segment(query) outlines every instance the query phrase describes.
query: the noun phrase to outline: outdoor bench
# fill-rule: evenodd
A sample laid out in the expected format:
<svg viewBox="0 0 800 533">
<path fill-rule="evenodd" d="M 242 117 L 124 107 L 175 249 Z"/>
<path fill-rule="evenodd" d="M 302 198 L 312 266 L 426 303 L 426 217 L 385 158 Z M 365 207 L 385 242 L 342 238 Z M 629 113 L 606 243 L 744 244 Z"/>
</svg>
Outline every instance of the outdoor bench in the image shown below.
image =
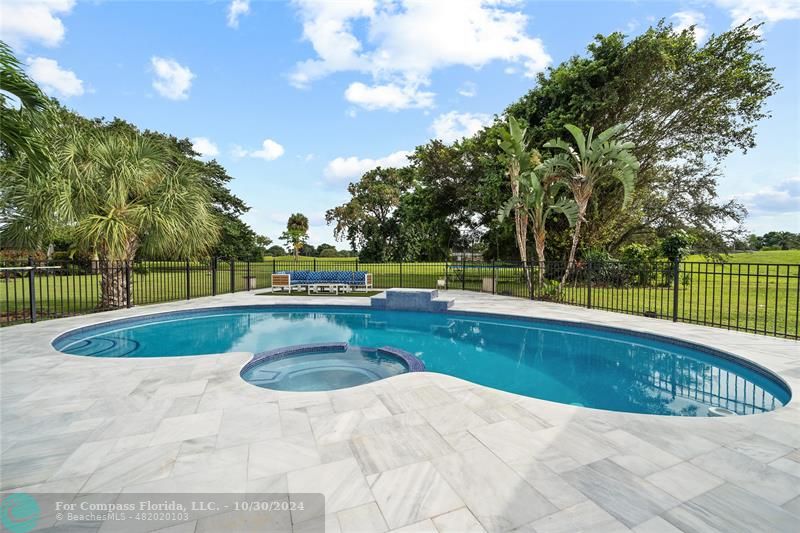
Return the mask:
<svg viewBox="0 0 800 533">
<path fill-rule="evenodd" d="M 338 292 L 342 290 L 361 290 L 365 291 L 372 288 L 372 275 L 365 271 L 301 271 L 282 271 L 273 273 L 271 279 L 273 291 L 278 289 L 291 291 L 306 289 L 309 293 L 318 290 L 326 290 Z"/>
</svg>

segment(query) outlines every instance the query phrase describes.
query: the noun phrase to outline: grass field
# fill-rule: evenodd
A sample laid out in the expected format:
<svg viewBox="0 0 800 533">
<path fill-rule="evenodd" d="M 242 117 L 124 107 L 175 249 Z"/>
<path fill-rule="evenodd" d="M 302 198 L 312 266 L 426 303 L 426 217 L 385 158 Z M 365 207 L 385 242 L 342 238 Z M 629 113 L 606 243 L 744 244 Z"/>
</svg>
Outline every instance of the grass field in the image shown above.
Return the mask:
<svg viewBox="0 0 800 533">
<path fill-rule="evenodd" d="M 727 254 L 723 256 L 723 261 L 727 263 L 746 263 L 769 264 L 788 264 L 795 265 L 800 264 L 800 250 L 776 250 L 773 251 L 739 252 L 740 253 Z M 697 255 L 688 256 L 686 261 L 703 262 L 707 261 L 706 256 Z"/>
<path fill-rule="evenodd" d="M 255 280 L 254 288 L 270 287 L 270 276 L 274 270 L 322 270 L 357 269 L 372 272 L 374 288 L 404 287 L 436 288 L 441 281 L 451 288 L 479 291 L 485 288 L 496 293 L 530 298 L 522 269 L 515 267 L 491 268 L 491 264 L 468 264 L 463 271 L 458 263 L 395 263 L 383 264 L 359 262 L 356 258 L 302 258 L 297 262 L 289 255 L 257 263 L 219 262 L 215 270 L 206 262 L 145 261 L 137 264 L 131 273 L 131 298 L 135 305 L 186 299 L 190 298 L 246 290 L 248 275 Z M 703 257 L 691 257 L 682 266 L 678 291 L 678 316 L 681 321 L 719 326 L 775 335 L 796 337 L 798 333 L 798 279 L 800 275 L 800 250 L 733 254 L 723 263 L 707 263 Z M 572 283 L 560 294 L 536 288 L 533 296 L 538 299 L 552 299 L 576 305 L 588 305 L 590 297 L 592 307 L 654 317 L 672 318 L 674 292 L 667 282 L 671 277 L 670 272 L 654 272 L 646 286 L 624 283 L 610 284 L 595 280 L 591 285 L 585 281 Z M 98 275 L 89 273 L 65 275 L 57 271 L 35 276 L 36 308 L 40 319 L 91 312 L 97 309 L 100 291 Z M 8 276 L 0 281 L 0 322 L 6 324 L 29 319 L 30 286 L 28 276 Z"/>
</svg>

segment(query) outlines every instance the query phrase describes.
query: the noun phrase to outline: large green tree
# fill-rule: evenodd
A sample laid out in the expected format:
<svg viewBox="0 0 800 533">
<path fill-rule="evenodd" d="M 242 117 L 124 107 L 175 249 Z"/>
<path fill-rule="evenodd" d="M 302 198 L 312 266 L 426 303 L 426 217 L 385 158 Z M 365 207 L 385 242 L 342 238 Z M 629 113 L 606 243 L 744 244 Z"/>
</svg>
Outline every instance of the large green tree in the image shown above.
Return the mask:
<svg viewBox="0 0 800 533">
<path fill-rule="evenodd" d="M 365 173 L 357 182 L 349 184 L 348 188 L 351 198 L 348 202 L 328 210 L 325 215 L 327 223 L 334 225 L 334 235 L 337 240 L 347 240 L 353 250 L 359 250 L 359 257 L 366 261 L 377 261 L 396 260 L 402 258 L 402 249 L 400 237 L 400 224 L 395 216 L 403 196 L 407 194 L 413 184 L 413 175 L 409 169 L 384 169 L 379 167 Z"/>
<path fill-rule="evenodd" d="M 174 163 L 164 145 L 142 135 L 101 127 L 83 128 L 73 127 L 57 128 L 57 138 L 50 146 L 53 156 L 45 172 L 39 172 L 24 163 L 4 166 L 3 195 L 14 208 L 5 221 L 1 232 L 4 241 L 20 247 L 35 248 L 50 239 L 57 232 L 66 232 L 75 247 L 97 255 L 101 262 L 101 308 L 121 307 L 125 302 L 124 278 L 122 264 L 129 263 L 137 255 L 187 257 L 207 252 L 218 238 L 218 220 L 212 211 L 209 189 L 192 165 Z"/>
<path fill-rule="evenodd" d="M 531 142 L 537 146 L 558 135 L 566 122 L 601 131 L 621 122 L 627 126 L 622 140 L 634 142 L 633 154 L 641 163 L 630 205 L 620 211 L 623 188 L 611 181 L 597 188 L 588 209 L 590 224 L 581 229 L 588 245 L 614 248 L 632 240 L 666 236 L 676 229 L 687 229 L 712 246 L 721 246 L 721 238 L 736 234 L 735 226 L 746 215 L 739 203 L 717 201 L 716 180 L 722 160 L 735 150 L 746 151 L 755 145 L 755 124 L 770 115 L 765 107 L 768 98 L 780 88 L 759 50 L 761 43 L 758 26 L 741 25 L 711 37 L 700 47 L 690 29 L 677 34 L 671 25 L 662 22 L 629 41 L 623 34 L 598 35 L 588 49 L 588 56 L 574 57 L 540 75 L 534 88 L 506 111 L 528 122 Z"/>
</svg>

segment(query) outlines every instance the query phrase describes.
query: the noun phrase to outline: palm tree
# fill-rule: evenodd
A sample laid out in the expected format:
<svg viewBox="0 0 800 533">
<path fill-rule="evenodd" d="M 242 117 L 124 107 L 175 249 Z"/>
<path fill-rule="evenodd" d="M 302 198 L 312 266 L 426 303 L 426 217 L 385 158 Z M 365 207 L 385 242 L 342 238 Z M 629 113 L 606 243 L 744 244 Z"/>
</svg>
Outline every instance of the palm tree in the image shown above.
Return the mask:
<svg viewBox="0 0 800 533">
<path fill-rule="evenodd" d="M 309 221 L 307 217 L 300 213 L 294 213 L 288 218 L 287 225 L 287 229 L 281 237 L 285 241 L 294 249 L 295 260 L 299 260 L 299 251 L 305 243 L 308 238 Z"/>
<path fill-rule="evenodd" d="M 175 163 L 161 144 L 137 134 L 116 133 L 103 129 L 85 131 L 75 128 L 68 132 L 54 150 L 53 162 L 45 173 L 20 171 L 12 174 L 4 192 L 15 209 L 2 228 L 2 237 L 15 244 L 31 248 L 39 247 L 56 228 L 65 228 L 77 248 L 96 254 L 100 261 L 101 289 L 100 308 L 115 308 L 125 305 L 124 267 L 139 253 L 154 257 L 187 257 L 207 251 L 218 239 L 219 222 L 213 213 L 208 189 L 194 168 L 184 163 Z"/>
<path fill-rule="evenodd" d="M 44 111 L 48 105 L 48 100 L 38 87 L 25 73 L 9 46 L 0 40 L 0 92 L 0 142 L 3 148 L 13 153 L 22 152 L 29 158 L 32 166 L 41 171 L 47 161 L 47 156 L 36 133 Z M 4 93 L 11 95 L 19 102 L 19 110 L 7 104 L 9 99 Z"/>
<path fill-rule="evenodd" d="M 501 221 L 509 215 L 512 209 L 518 208 L 525 211 L 530 221 L 534 239 L 539 267 L 538 272 L 539 285 L 543 283 L 546 269 L 545 250 L 546 234 L 546 224 L 549 217 L 559 213 L 566 217 L 571 227 L 575 225 L 578 209 L 573 199 L 563 197 L 562 193 L 567 187 L 565 183 L 552 173 L 548 173 L 537 170 L 532 170 L 519 177 L 519 193 L 513 196 L 506 202 L 499 216 Z"/>
<path fill-rule="evenodd" d="M 514 199 L 521 200 L 520 189 L 520 178 L 532 169 L 535 163 L 532 159 L 533 154 L 528 151 L 526 137 L 527 127 L 512 116 L 508 116 L 508 129 L 500 130 L 501 139 L 497 142 L 503 153 L 503 161 L 507 168 L 507 172 L 510 180 L 512 195 L 509 207 L 509 213 L 513 208 L 514 214 L 515 231 L 516 243 L 525 273 L 529 290 L 533 290 L 527 260 L 527 235 L 529 214 L 522 204 L 518 202 L 513 202 Z"/>
<path fill-rule="evenodd" d="M 544 147 L 562 151 L 540 165 L 541 169 L 564 178 L 572 193 L 578 209 L 578 217 L 575 224 L 569 258 L 561 282 L 562 287 L 574 267 L 576 250 L 579 242 L 582 223 L 586 222 L 585 214 L 595 186 L 599 182 L 611 178 L 618 180 L 622 184 L 624 193 L 623 208 L 629 203 L 631 194 L 634 190 L 636 174 L 639 168 L 639 162 L 631 151 L 634 147 L 633 143 L 615 139 L 624 129 L 624 125 L 620 124 L 612 127 L 594 137 L 594 128 L 590 128 L 586 137 L 578 126 L 568 124 L 564 127 L 571 133 L 578 151 L 569 143 L 558 138 L 547 142 Z"/>
</svg>

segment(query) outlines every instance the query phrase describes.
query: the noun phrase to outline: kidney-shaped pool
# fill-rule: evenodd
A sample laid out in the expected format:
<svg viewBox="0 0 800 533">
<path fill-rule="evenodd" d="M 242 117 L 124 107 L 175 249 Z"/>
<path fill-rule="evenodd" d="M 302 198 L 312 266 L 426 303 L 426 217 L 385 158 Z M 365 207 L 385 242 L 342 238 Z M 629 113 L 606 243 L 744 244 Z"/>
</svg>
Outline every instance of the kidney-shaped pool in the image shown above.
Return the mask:
<svg viewBox="0 0 800 533">
<path fill-rule="evenodd" d="M 765 412 L 785 405 L 791 397 L 788 387 L 775 376 L 746 361 L 703 347 L 664 338 L 593 326 L 460 312 L 434 313 L 383 311 L 352 307 L 253 307 L 211 308 L 156 314 L 104 323 L 67 332 L 53 341 L 54 347 L 64 353 L 100 357 L 150 357 L 195 355 L 245 351 L 256 353 L 287 346 L 318 343 L 344 342 L 357 346 L 388 346 L 409 352 L 424 362 L 426 370 L 447 374 L 490 387 L 555 402 L 623 412 L 686 416 L 705 416 L 729 411 L 741 415 Z"/>
</svg>

